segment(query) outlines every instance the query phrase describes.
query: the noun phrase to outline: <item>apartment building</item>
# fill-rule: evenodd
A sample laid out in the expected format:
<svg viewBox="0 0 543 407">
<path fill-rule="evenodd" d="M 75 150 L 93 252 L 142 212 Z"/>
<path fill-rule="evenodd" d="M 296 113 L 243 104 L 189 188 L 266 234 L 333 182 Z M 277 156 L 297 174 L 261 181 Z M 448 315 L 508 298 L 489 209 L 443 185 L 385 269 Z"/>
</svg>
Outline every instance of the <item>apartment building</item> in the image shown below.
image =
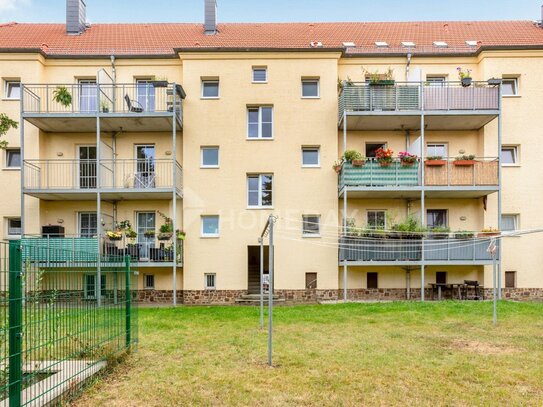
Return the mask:
<svg viewBox="0 0 543 407">
<path fill-rule="evenodd" d="M 538 161 L 538 114 L 542 108 L 543 27 L 532 21 L 376 23 L 217 24 L 215 0 L 207 1 L 204 24 L 86 24 L 84 0 L 67 0 L 67 24 L 4 24 L 0 26 L 0 73 L 4 91 L 0 110 L 19 122 L 19 129 L 9 130 L 3 159 L 0 232 L 4 238 L 21 238 L 28 244 L 131 257 L 132 268 L 138 271 L 138 297 L 140 301 L 186 303 L 234 303 L 246 300 L 259 291 L 260 234 L 270 214 L 275 215 L 274 288 L 279 298 L 291 302 L 346 299 L 380 299 L 429 298 L 439 286 L 456 288 L 442 295 L 460 295 L 466 280 L 491 288 L 494 257 L 498 266 L 503 296 L 509 298 L 542 298 L 543 294 L 541 235 L 535 234 L 497 239 L 494 253 L 487 251 L 496 233 L 542 227 L 537 199 L 543 192 L 537 181 L 543 173 Z M 99 274 L 88 272 L 81 283 L 85 297 L 100 297 L 98 286 L 110 284 Z M 82 267 L 74 258 L 39 258 L 43 270 Z M 352 158 L 333 164 L 349 150 Z"/>
</svg>

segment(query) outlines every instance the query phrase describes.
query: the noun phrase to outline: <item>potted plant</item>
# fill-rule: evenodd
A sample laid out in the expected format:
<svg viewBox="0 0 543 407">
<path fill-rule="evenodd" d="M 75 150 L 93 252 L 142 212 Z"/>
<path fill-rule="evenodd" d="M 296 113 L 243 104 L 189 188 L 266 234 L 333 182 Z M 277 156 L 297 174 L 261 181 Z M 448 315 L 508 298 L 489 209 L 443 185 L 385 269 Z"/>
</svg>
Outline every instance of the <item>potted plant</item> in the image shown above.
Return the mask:
<svg viewBox="0 0 543 407">
<path fill-rule="evenodd" d="M 472 83 L 471 72 L 473 71 L 470 69 L 462 69 L 461 67 L 457 67 L 458 74 L 459 80 L 460 80 L 463 87 L 469 87 Z"/>
<path fill-rule="evenodd" d="M 353 86 L 354 84 L 352 80 L 348 75 L 346 80 L 342 80 L 338 77 L 337 81 L 337 85 L 338 93 L 341 93 L 343 90 L 345 86 Z"/>
<path fill-rule="evenodd" d="M 381 147 L 375 151 L 376 155 L 376 158 L 379 163 L 380 167 L 388 167 L 392 164 L 393 160 L 393 150 L 389 148 L 385 149 Z"/>
<path fill-rule="evenodd" d="M 344 154 L 344 160 L 351 163 L 352 165 L 356 167 L 360 167 L 364 165 L 365 163 L 365 157 L 363 157 L 361 153 L 355 150 L 346 150 Z"/>
<path fill-rule="evenodd" d="M 442 226 L 439 226 L 435 227 L 431 227 L 429 237 L 433 239 L 446 239 L 449 237 L 450 229 L 449 227 Z"/>
<path fill-rule="evenodd" d="M 69 107 L 71 105 L 72 101 L 72 96 L 67 87 L 65 86 L 58 86 L 53 92 L 53 101 L 60 104 L 65 107 Z"/>
<path fill-rule="evenodd" d="M 418 156 L 411 154 L 407 152 L 400 152 L 398 155 L 400 159 L 401 163 L 402 166 L 407 167 L 412 167 L 417 160 Z"/>
<path fill-rule="evenodd" d="M 110 230 L 105 232 L 108 238 L 112 241 L 120 241 L 122 238 L 122 233 L 118 231 L 114 231 Z"/>
<path fill-rule="evenodd" d="M 476 161 L 475 160 L 475 155 L 462 155 L 457 157 L 456 156 L 454 163 L 455 166 L 471 166 L 475 165 Z"/>
<path fill-rule="evenodd" d="M 377 71 L 371 72 L 363 68 L 362 69 L 365 74 L 370 86 L 375 86 L 379 85 L 383 86 L 388 85 L 394 85 L 395 83 L 393 75 L 394 70 L 390 66 L 384 74 L 380 73 Z"/>
<path fill-rule="evenodd" d="M 489 237 L 493 237 L 498 236 L 502 233 L 497 229 L 492 227 L 490 227 L 482 229 L 480 233 L 478 233 L 477 237 L 484 237 L 482 238 Z"/>
<path fill-rule="evenodd" d="M 125 236 L 133 242 L 136 238 L 138 234 L 137 233 L 137 232 L 130 228 L 125 231 Z"/>
<path fill-rule="evenodd" d="M 471 239 L 474 237 L 474 233 L 469 231 L 457 231 L 456 233 L 455 231 L 454 238 L 457 239 L 463 239 L 461 240 Z"/>
<path fill-rule="evenodd" d="M 100 103 L 101 111 L 104 113 L 109 113 L 109 105 L 107 101 L 103 100 Z"/>
<path fill-rule="evenodd" d="M 160 216 L 164 219 L 164 223 L 160 226 L 159 231 L 159 235 L 158 233 L 157 239 L 161 241 L 165 241 L 171 239 L 174 231 L 172 219 L 164 214 L 162 212 L 158 211 L 159 216 Z"/>
<path fill-rule="evenodd" d="M 143 235 L 148 238 L 153 238 L 155 235 L 155 231 L 153 230 L 148 230 L 144 231 Z"/>
<path fill-rule="evenodd" d="M 442 158 L 444 157 L 440 156 L 428 156 L 427 158 L 426 156 L 425 165 L 428 166 L 442 166 L 446 165 L 447 161 Z"/>
<path fill-rule="evenodd" d="M 186 233 L 184 231 L 177 229 L 176 232 L 176 236 L 177 240 L 185 240 L 186 236 Z"/>
<path fill-rule="evenodd" d="M 333 169 L 339 174 L 341 171 L 343 164 L 343 160 L 339 159 L 340 160 L 336 160 L 333 165 Z"/>
</svg>

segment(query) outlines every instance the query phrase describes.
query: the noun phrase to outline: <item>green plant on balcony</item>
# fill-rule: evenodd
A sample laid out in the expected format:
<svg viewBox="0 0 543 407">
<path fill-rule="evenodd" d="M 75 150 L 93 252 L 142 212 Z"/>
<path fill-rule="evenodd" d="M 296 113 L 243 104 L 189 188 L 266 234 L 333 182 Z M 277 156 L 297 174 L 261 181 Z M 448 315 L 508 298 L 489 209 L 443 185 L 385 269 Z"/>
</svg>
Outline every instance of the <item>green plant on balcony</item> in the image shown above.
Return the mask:
<svg viewBox="0 0 543 407">
<path fill-rule="evenodd" d="M 343 159 L 339 159 L 335 161 L 333 165 L 333 169 L 339 174 L 341 171 L 343 164 Z"/>
<path fill-rule="evenodd" d="M 58 86 L 53 92 L 53 101 L 60 104 L 65 107 L 69 107 L 72 103 L 72 96 L 70 92 L 66 86 Z"/>
<path fill-rule="evenodd" d="M 116 231 L 108 230 L 110 231 L 106 231 L 106 236 L 112 241 L 120 241 L 122 238 L 122 234 L 120 231 Z"/>
<path fill-rule="evenodd" d="M 147 230 L 143 232 L 143 235 L 147 238 L 154 238 L 155 236 L 155 231 L 153 230 Z"/>
<path fill-rule="evenodd" d="M 429 237 L 433 239 L 445 239 L 449 237 L 450 229 L 449 227 L 443 226 L 435 226 L 430 228 L 429 227 L 430 234 L 429 232 Z"/>
<path fill-rule="evenodd" d="M 459 166 L 471 166 L 475 165 L 476 161 L 475 160 L 476 155 L 460 155 L 455 158 L 454 165 Z"/>
<path fill-rule="evenodd" d="M 176 239 L 179 240 L 185 240 L 186 236 L 186 233 L 184 231 L 177 229 L 176 232 Z"/>
<path fill-rule="evenodd" d="M 496 228 L 490 227 L 486 227 L 482 229 L 480 233 L 478 233 L 478 237 L 493 237 L 498 236 L 502 233 Z"/>
<path fill-rule="evenodd" d="M 419 156 L 406 152 L 399 152 L 398 156 L 402 165 L 402 166 L 407 167 L 413 166 L 417 160 Z"/>
<path fill-rule="evenodd" d="M 442 156 L 427 156 L 425 160 L 425 165 L 428 166 L 443 166 L 447 164 L 446 160 L 444 160 Z"/>
<path fill-rule="evenodd" d="M 0 113 L 0 137 L 1 137 L 7 134 L 7 132 L 11 129 L 17 129 L 19 123 L 9 118 L 6 114 L 2 113 Z M 0 140 L 0 149 L 4 149 L 8 146 L 8 142 L 4 140 Z"/>
<path fill-rule="evenodd" d="M 137 232 L 130 228 L 129 228 L 125 230 L 125 236 L 133 243 L 137 236 L 138 235 Z"/>
<path fill-rule="evenodd" d="M 391 237 L 394 237 L 402 239 L 422 239 L 422 238 L 427 230 L 420 222 L 415 216 L 409 215 L 404 221 L 394 225 L 392 227 Z"/>
<path fill-rule="evenodd" d="M 457 67 L 458 76 L 461 83 L 463 87 L 469 87 L 472 83 L 472 79 L 471 75 L 472 71 L 471 69 L 464 69 L 460 67 Z"/>
<path fill-rule="evenodd" d="M 341 80 L 338 76 L 337 83 L 337 87 L 339 94 L 343 90 L 345 86 L 353 86 L 354 84 L 352 80 L 348 75 L 346 80 Z"/>
<path fill-rule="evenodd" d="M 365 163 L 365 158 L 359 151 L 355 150 L 346 150 L 343 156 L 343 159 L 347 162 L 351 163 L 352 165 L 356 167 L 360 167 L 364 165 Z"/>
<path fill-rule="evenodd" d="M 109 113 L 109 103 L 107 101 L 103 100 L 100 103 L 100 107 L 102 112 L 105 113 Z"/>
<path fill-rule="evenodd" d="M 385 149 L 381 147 L 375 151 L 377 161 L 380 165 L 382 167 L 388 167 L 392 164 L 393 160 L 393 150 L 389 148 Z"/>
<path fill-rule="evenodd" d="M 468 239 L 472 239 L 475 235 L 473 232 L 469 231 L 458 231 L 454 233 L 454 238 L 457 239 L 464 239 L 462 240 Z"/>
<path fill-rule="evenodd" d="M 370 86 L 381 85 L 394 85 L 395 81 L 394 80 L 394 74 L 393 76 L 394 71 L 390 66 L 385 73 L 381 73 L 378 71 L 371 72 L 363 67 L 361 67 L 367 81 L 369 82 Z"/>
<path fill-rule="evenodd" d="M 174 230 L 173 223 L 172 219 L 161 212 L 157 211 L 159 215 L 163 218 L 164 222 L 160 227 L 159 229 L 159 233 L 157 237 L 158 240 L 164 241 L 169 240 L 172 238 Z"/>
</svg>

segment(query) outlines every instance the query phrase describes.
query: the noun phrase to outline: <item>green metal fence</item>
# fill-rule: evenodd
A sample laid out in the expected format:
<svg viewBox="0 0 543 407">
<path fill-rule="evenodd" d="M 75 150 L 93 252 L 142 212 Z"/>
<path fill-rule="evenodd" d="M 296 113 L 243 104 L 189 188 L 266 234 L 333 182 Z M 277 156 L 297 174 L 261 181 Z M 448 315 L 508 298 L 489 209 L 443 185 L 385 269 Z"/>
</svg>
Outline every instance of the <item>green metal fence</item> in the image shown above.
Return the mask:
<svg viewBox="0 0 543 407">
<path fill-rule="evenodd" d="M 133 290 L 137 278 L 130 268 L 129 258 L 109 256 L 105 259 L 95 253 L 82 251 L 77 253 L 63 248 L 44 248 L 27 241 L 0 242 L 0 398 L 2 406 L 36 406 L 61 404 L 75 395 L 96 376 L 107 371 L 108 367 L 137 344 L 137 314 L 133 305 Z M 78 258 L 80 262 L 52 267 L 36 260 L 45 256 L 52 258 Z"/>
</svg>

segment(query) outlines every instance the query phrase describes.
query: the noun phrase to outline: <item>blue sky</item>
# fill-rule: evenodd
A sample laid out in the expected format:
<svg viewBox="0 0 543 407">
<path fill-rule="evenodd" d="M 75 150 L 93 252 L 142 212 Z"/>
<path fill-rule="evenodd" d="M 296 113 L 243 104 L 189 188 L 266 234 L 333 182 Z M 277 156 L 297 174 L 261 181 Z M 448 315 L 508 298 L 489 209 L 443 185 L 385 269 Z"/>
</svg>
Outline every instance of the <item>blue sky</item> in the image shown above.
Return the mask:
<svg viewBox="0 0 543 407">
<path fill-rule="evenodd" d="M 218 0 L 219 8 L 219 22 L 316 21 L 408 21 L 431 20 L 477 20 L 510 19 L 536 20 L 541 18 L 540 7 L 543 0 L 480 0 L 470 1 L 448 0 L 276 0 L 269 1 L 241 0 Z M 203 0 L 86 0 L 88 20 L 92 23 L 109 22 L 201 22 L 203 18 Z M 25 22 L 63 22 L 65 17 L 65 0 L 0 0 L 0 22 L 14 21 Z"/>
</svg>

